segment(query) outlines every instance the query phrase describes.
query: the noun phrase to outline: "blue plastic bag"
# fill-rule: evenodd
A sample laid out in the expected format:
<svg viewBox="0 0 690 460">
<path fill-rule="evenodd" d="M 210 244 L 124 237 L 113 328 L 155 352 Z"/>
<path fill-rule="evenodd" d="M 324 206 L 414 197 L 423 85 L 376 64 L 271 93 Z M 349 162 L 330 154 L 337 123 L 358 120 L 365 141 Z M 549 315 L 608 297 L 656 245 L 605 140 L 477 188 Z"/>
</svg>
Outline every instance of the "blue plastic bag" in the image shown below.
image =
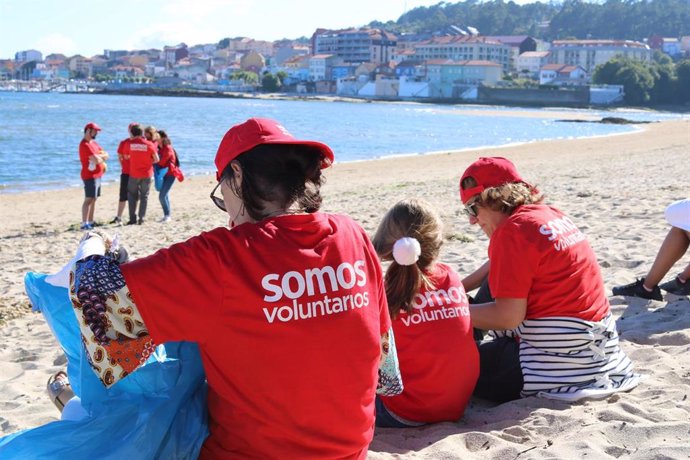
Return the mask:
<svg viewBox="0 0 690 460">
<path fill-rule="evenodd" d="M 53 286 L 45 281 L 46 275 L 27 273 L 25 280 L 26 290 L 34 308 L 41 311 L 67 356 L 67 371 L 70 382 L 88 416 L 78 421 L 62 420 L 0 438 L 0 459 L 53 459 L 57 458 L 86 459 L 196 459 L 208 433 L 206 399 L 207 387 L 197 344 L 186 342 L 168 343 L 159 347 L 146 364 L 109 389 L 104 387 L 91 369 L 82 346 L 78 324 L 66 288 Z"/>
<path fill-rule="evenodd" d="M 162 187 L 165 175 L 166 175 L 169 169 L 168 167 L 161 167 L 157 164 L 154 164 L 154 184 L 156 191 L 160 191 Z"/>
</svg>

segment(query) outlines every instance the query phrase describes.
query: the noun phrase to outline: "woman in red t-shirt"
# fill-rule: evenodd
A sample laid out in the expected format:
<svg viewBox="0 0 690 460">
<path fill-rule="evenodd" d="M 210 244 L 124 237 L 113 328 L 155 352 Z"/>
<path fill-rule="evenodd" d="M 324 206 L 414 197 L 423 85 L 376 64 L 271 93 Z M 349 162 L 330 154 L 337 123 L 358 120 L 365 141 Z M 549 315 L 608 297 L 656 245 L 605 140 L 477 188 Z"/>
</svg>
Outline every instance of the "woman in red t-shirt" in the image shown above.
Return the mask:
<svg viewBox="0 0 690 460">
<path fill-rule="evenodd" d="M 107 387 L 135 371 L 155 344 L 178 341 L 198 342 L 208 384 L 209 435 L 201 450 L 201 458 L 237 458 L 364 459 L 373 436 L 376 394 L 399 394 L 401 385 L 380 264 L 366 232 L 348 216 L 320 212 L 322 172 L 334 160 L 332 149 L 319 142 L 298 140 L 274 120 L 252 118 L 229 129 L 220 144 L 215 159 L 217 184 L 211 193 L 212 202 L 227 215 L 229 225 L 206 232 L 145 257 L 120 265 L 105 247 L 112 247 L 109 239 L 91 233 L 81 249 L 72 280 L 72 303 L 81 316 L 80 329 L 95 372 Z"/>
<path fill-rule="evenodd" d="M 160 141 L 159 155 L 160 159 L 156 166 L 166 170 L 161 183 L 159 191 L 159 198 L 163 211 L 164 216 L 161 222 L 169 222 L 171 219 L 171 210 L 169 196 L 169 192 L 177 177 L 179 177 L 177 156 L 172 144 L 171 140 L 165 131 L 161 130 L 158 133 Z"/>
<path fill-rule="evenodd" d="M 460 181 L 460 194 L 471 224 L 478 224 L 489 238 L 489 288 L 495 300 L 470 307 L 474 327 L 489 331 L 496 339 L 480 343 L 481 371 L 475 394 L 499 402 L 531 395 L 571 401 L 587 397 L 600 398 L 617 391 L 629 390 L 639 383 L 639 376 L 633 373 L 632 363 L 619 347 L 615 322 L 612 316 L 596 257 L 585 236 L 570 218 L 555 208 L 542 204 L 542 193 L 521 178 L 513 164 L 503 157 L 479 158 L 467 168 Z"/>
<path fill-rule="evenodd" d="M 390 263 L 385 275 L 385 285 L 404 387 L 403 394 L 377 397 L 376 425 L 382 427 L 406 427 L 445 421 L 455 421 L 462 417 L 475 385 L 479 372 L 479 359 L 470 321 L 468 299 L 459 276 L 450 266 L 437 261 L 443 240 L 443 227 L 441 219 L 429 203 L 418 199 L 400 201 L 385 215 L 373 239 L 374 246 L 381 259 Z"/>
</svg>

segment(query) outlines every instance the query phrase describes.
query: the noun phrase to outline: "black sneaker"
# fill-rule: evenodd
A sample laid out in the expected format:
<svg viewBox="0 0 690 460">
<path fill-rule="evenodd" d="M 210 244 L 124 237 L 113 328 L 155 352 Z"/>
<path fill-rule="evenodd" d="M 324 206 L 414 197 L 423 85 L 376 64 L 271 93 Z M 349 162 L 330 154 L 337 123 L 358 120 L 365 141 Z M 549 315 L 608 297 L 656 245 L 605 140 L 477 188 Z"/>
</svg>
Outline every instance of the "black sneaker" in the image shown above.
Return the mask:
<svg viewBox="0 0 690 460">
<path fill-rule="evenodd" d="M 129 220 L 126 225 L 136 225 L 137 223 L 137 221 L 135 220 Z"/>
<path fill-rule="evenodd" d="M 612 291 L 614 296 L 615 295 L 634 297 L 662 301 L 663 299 L 659 286 L 655 286 L 651 292 L 647 291 L 643 285 L 644 281 L 644 277 L 634 282 L 626 285 L 614 287 Z"/>
<path fill-rule="evenodd" d="M 111 222 L 110 220 L 110 224 L 116 224 L 120 225 L 122 222 L 120 217 L 115 217 Z"/>
<path fill-rule="evenodd" d="M 690 295 L 690 281 L 686 281 L 685 283 L 681 282 L 677 276 L 672 280 L 661 284 L 659 287 L 665 291 L 675 295 L 686 296 Z"/>
</svg>

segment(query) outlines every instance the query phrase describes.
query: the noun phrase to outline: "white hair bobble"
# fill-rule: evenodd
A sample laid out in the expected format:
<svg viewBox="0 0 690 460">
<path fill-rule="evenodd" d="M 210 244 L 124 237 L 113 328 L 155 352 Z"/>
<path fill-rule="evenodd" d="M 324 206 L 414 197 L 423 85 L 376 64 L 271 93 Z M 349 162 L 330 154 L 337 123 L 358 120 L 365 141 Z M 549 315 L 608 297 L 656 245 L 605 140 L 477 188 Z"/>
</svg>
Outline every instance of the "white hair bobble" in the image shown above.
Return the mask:
<svg viewBox="0 0 690 460">
<path fill-rule="evenodd" d="M 421 248 L 417 239 L 410 237 L 403 237 L 396 241 L 393 247 L 393 258 L 400 266 L 409 266 L 415 264 L 418 260 L 421 254 Z"/>
</svg>

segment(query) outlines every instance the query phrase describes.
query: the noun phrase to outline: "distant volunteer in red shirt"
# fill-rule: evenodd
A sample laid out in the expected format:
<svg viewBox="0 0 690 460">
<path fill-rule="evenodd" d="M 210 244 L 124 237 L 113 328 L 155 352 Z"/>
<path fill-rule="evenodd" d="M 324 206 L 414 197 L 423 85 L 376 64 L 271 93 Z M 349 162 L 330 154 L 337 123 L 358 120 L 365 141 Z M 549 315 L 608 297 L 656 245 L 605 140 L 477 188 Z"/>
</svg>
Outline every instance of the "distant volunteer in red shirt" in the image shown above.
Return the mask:
<svg viewBox="0 0 690 460">
<path fill-rule="evenodd" d="M 86 330 L 85 343 L 103 343 L 92 360 L 111 364 L 93 368 L 108 387 L 136 368 L 135 362 L 151 343 L 142 345 L 150 335 L 151 342 L 193 341 L 199 344 L 209 387 L 208 402 L 210 434 L 202 448 L 201 458 L 364 459 L 374 432 L 375 394 L 395 394 L 402 391 L 381 269 L 375 252 L 364 230 L 348 216 L 320 212 L 322 172 L 335 158 L 329 146 L 318 142 L 297 140 L 274 120 L 254 118 L 231 128 L 220 143 L 215 160 L 218 183 L 210 195 L 214 204 L 228 214 L 229 225 L 206 232 L 144 258 L 120 265 L 108 256 L 93 256 L 76 264 L 73 288 L 90 298 L 104 298 L 103 316 L 82 317 Z M 99 244 L 103 255 L 108 239 L 92 233 L 84 244 Z M 122 348 L 125 341 L 132 356 L 110 355 L 110 346 Z M 129 331 L 121 315 L 143 319 L 143 325 L 130 321 Z M 119 337 L 120 341 L 99 342 L 98 336 Z"/>
<path fill-rule="evenodd" d="M 521 178 L 512 162 L 502 157 L 478 158 L 464 171 L 460 183 L 460 195 L 471 224 L 478 224 L 489 238 L 489 287 L 496 301 L 471 306 L 471 316 L 474 327 L 491 331 L 496 339 L 480 343 L 480 375 L 475 394 L 499 402 L 533 395 L 570 401 L 586 398 L 603 398 L 614 392 L 628 390 L 639 384 L 639 376 L 633 373 L 633 365 L 619 346 L 618 336 L 596 257 L 585 236 L 578 228 L 574 221 L 556 208 L 542 204 L 543 196 L 537 189 Z"/>
<path fill-rule="evenodd" d="M 132 128 L 138 125 L 140 130 L 141 128 L 139 124 L 134 122 L 129 124 L 128 129 L 129 137 L 120 142 L 117 151 L 121 169 L 118 207 L 116 217 L 109 223 L 121 225 L 123 213 L 128 200 L 128 184 L 130 169 L 130 159 L 127 147 L 132 139 L 136 137 L 132 133 Z"/>
<path fill-rule="evenodd" d="M 380 427 L 407 427 L 445 421 L 456 421 L 461 418 L 474 389 L 479 372 L 479 357 L 473 337 L 468 300 L 459 276 L 450 266 L 437 261 L 443 241 L 443 224 L 437 213 L 429 203 L 416 199 L 402 200 L 391 208 L 384 217 L 373 239 L 374 246 L 381 259 L 390 263 L 385 275 L 385 288 L 394 331 L 404 389 L 401 395 L 377 397 L 376 425 Z"/>
<path fill-rule="evenodd" d="M 159 158 L 156 146 L 142 137 L 143 132 L 138 124 L 131 128 L 132 138 L 127 145 L 124 146 L 124 155 L 129 157 L 129 163 L 130 172 L 128 182 L 128 197 L 129 219 L 127 225 L 139 224 L 140 225 L 144 223 L 147 209 L 148 198 L 153 178 L 153 164 L 159 161 Z M 137 219 L 137 203 L 139 203 L 139 211 Z"/>
<path fill-rule="evenodd" d="M 165 131 L 161 130 L 157 132 L 160 136 L 159 161 L 156 166 L 166 171 L 159 191 L 159 200 L 161 204 L 163 212 L 163 217 L 161 222 L 165 223 L 171 221 L 171 208 L 169 196 L 170 190 L 176 179 L 182 181 L 184 180 L 184 175 L 179 167 L 179 161 L 171 140 Z"/>
<path fill-rule="evenodd" d="M 90 122 L 84 126 L 84 135 L 79 147 L 79 156 L 81 164 L 81 178 L 84 182 L 85 198 L 82 207 L 82 223 L 80 228 L 83 230 L 93 229 L 96 199 L 101 195 L 101 179 L 105 172 L 106 168 L 105 162 L 108 158 L 108 154 L 95 142 L 98 133 L 102 130 L 96 123 Z"/>
</svg>

